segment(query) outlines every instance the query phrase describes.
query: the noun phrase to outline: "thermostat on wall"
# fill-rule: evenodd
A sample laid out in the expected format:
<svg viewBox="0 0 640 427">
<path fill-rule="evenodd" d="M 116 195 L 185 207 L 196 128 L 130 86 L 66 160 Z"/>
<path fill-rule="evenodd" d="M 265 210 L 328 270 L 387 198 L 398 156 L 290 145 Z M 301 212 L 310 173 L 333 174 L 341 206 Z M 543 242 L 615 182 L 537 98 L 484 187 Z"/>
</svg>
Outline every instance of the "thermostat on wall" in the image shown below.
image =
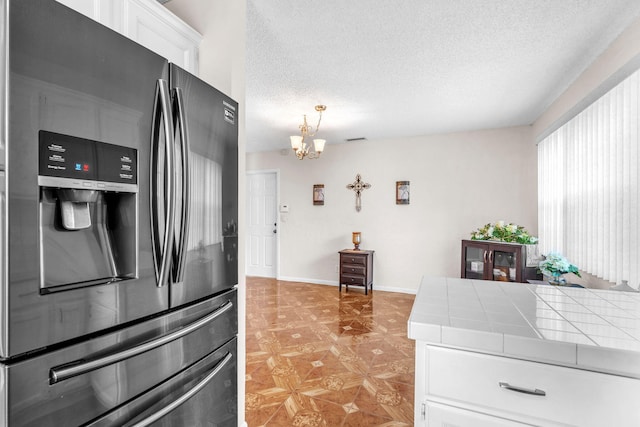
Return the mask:
<svg viewBox="0 0 640 427">
<path fill-rule="evenodd" d="M 281 205 L 280 206 L 280 213 L 288 213 L 289 211 L 289 205 L 283 204 Z"/>
</svg>

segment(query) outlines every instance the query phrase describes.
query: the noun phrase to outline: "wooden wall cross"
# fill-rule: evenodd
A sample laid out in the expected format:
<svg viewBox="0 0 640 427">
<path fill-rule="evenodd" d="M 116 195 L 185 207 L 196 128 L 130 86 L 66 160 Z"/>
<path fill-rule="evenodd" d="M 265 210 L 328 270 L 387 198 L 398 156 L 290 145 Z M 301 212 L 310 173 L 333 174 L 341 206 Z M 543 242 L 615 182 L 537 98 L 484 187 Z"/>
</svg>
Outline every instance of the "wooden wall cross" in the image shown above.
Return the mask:
<svg viewBox="0 0 640 427">
<path fill-rule="evenodd" d="M 352 183 L 347 185 L 346 187 L 351 190 L 355 191 L 356 199 L 356 211 L 360 212 L 361 208 L 361 192 L 365 189 L 371 188 L 371 185 L 362 181 L 360 174 L 356 174 L 356 180 Z"/>
</svg>

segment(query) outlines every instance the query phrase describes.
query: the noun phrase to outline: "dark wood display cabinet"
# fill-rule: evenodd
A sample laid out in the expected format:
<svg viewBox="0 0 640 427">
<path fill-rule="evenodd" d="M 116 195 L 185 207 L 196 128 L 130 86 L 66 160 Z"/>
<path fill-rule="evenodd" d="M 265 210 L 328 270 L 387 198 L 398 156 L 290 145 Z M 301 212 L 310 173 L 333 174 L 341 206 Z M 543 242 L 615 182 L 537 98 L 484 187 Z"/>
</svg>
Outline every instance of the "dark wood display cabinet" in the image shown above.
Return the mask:
<svg viewBox="0 0 640 427">
<path fill-rule="evenodd" d="M 462 240 L 461 269 L 461 278 L 490 280 L 514 282 L 527 282 L 527 280 L 542 280 L 542 275 L 537 272 L 537 267 L 526 267 L 526 245 L 513 243 L 471 240 Z"/>
<path fill-rule="evenodd" d="M 341 292 L 343 283 L 348 291 L 348 285 L 364 286 L 365 291 L 365 295 L 368 294 L 368 289 L 372 290 L 373 274 L 373 260 L 374 250 L 360 250 L 346 249 L 339 251 L 340 261 L 339 291 Z"/>
</svg>

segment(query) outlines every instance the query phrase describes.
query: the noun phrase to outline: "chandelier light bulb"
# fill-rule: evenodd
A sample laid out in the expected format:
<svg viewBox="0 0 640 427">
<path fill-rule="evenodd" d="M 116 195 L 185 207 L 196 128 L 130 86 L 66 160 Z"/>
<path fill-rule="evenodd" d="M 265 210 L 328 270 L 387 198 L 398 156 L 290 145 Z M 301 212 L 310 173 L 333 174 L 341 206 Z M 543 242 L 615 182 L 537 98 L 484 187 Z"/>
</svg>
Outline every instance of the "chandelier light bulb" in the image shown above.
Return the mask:
<svg viewBox="0 0 640 427">
<path fill-rule="evenodd" d="M 323 151 L 326 143 L 326 139 L 313 139 L 313 145 L 314 151 L 310 151 L 312 147 L 311 143 L 305 143 L 305 137 L 313 138 L 319 130 L 323 113 L 326 109 L 326 105 L 316 105 L 315 109 L 319 114 L 318 121 L 315 129 L 311 126 L 308 125 L 306 115 L 304 115 L 303 125 L 298 126 L 302 134 L 290 136 L 290 140 L 291 146 L 297 158 L 303 160 L 305 157 L 311 159 L 317 159 Z"/>
<path fill-rule="evenodd" d="M 302 145 L 303 137 L 299 135 L 292 135 L 294 136 L 290 136 L 291 146 L 294 151 L 297 151 L 301 149 Z"/>
<path fill-rule="evenodd" d="M 320 153 L 324 151 L 324 147 L 326 142 L 326 140 L 322 139 L 314 139 L 315 152 Z"/>
</svg>

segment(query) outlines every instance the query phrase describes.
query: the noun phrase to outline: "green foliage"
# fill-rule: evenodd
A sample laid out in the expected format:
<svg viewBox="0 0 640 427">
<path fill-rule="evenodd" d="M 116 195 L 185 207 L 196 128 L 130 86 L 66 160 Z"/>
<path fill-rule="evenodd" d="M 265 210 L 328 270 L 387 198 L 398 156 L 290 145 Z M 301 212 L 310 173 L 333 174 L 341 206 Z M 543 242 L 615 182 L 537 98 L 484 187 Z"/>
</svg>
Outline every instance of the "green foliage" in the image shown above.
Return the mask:
<svg viewBox="0 0 640 427">
<path fill-rule="evenodd" d="M 503 221 L 499 221 L 494 224 L 490 223 L 471 233 L 471 240 L 486 240 L 525 244 L 534 244 L 538 242 L 537 238 L 530 235 L 524 227 L 511 223 L 506 223 Z"/>
</svg>

